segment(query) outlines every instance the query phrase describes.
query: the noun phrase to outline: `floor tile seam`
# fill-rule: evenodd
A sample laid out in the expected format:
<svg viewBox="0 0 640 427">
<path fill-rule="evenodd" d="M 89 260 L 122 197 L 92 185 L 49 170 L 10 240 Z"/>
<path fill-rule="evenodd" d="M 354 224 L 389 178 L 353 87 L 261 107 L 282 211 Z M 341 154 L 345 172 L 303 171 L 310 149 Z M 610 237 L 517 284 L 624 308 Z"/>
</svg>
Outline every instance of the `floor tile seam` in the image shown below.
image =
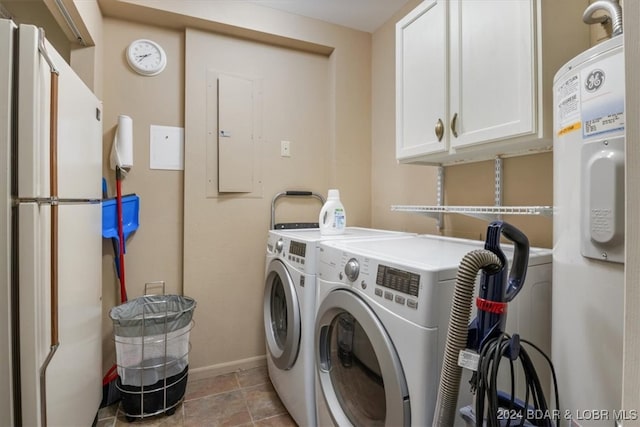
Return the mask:
<svg viewBox="0 0 640 427">
<path fill-rule="evenodd" d="M 97 421 L 105 420 L 111 418 L 115 417 L 120 406 L 120 401 L 116 401 L 118 402 L 115 402 L 110 405 L 99 408 L 98 413 L 98 417 Z M 104 416 L 100 417 L 100 412 L 107 412 L 102 409 L 108 408 L 115 405 L 117 405 L 113 414 L 108 414 Z"/>
<path fill-rule="evenodd" d="M 289 413 L 283 403 L 282 407 L 283 405 L 283 412 L 277 413 L 264 418 L 254 419 L 254 416 L 248 404 L 248 400 L 246 391 L 248 391 L 252 388 L 257 388 L 265 384 L 257 384 L 259 385 L 254 385 L 250 387 L 247 387 L 241 390 L 242 392 L 244 402 L 248 409 L 249 413 L 251 416 L 253 422 L 264 421 L 262 420 L 268 419 L 274 417 L 281 416 Z"/>
<path fill-rule="evenodd" d="M 253 388 L 257 388 L 261 385 L 263 385 L 264 384 L 259 384 L 257 385 L 253 385 L 250 387 L 246 387 L 241 390 L 244 402 L 253 424 L 255 425 L 256 422 L 261 421 L 265 419 L 270 418 L 275 416 L 279 416 L 284 414 L 287 413 L 286 410 L 282 413 L 272 415 L 268 417 L 262 418 L 258 418 L 256 419 L 254 415 L 248 402 L 248 400 L 247 391 L 248 391 Z"/>
<path fill-rule="evenodd" d="M 236 379 L 238 383 L 239 388 L 242 389 L 253 387 L 259 385 L 263 385 L 270 381 L 269 380 L 267 376 L 262 383 L 252 383 L 248 385 L 244 386 L 243 385 L 240 379 L 240 375 L 238 375 L 242 372 L 248 372 L 245 370 L 238 370 L 234 372 L 236 375 Z"/>
<path fill-rule="evenodd" d="M 103 421 L 113 420 L 111 422 L 111 427 L 115 427 L 117 419 L 117 417 L 107 417 L 105 418 L 99 419 L 98 422 Z"/>
<path fill-rule="evenodd" d="M 284 412 L 268 416 L 269 417 L 262 418 L 256 421 L 260 421 L 260 422 L 283 416 L 283 415 L 287 415 L 289 414 L 286 408 Z"/>
<path fill-rule="evenodd" d="M 245 387 L 242 387 L 240 390 L 244 393 L 245 390 L 252 390 L 255 388 L 261 387 L 268 383 L 261 383 L 259 384 L 252 384 Z M 245 394 L 242 395 L 245 396 Z"/>
<path fill-rule="evenodd" d="M 254 425 L 256 421 L 250 407 L 248 402 L 246 392 L 245 394 L 244 389 L 241 389 L 240 391 L 242 395 L 243 402 L 247 412 L 249 415 L 251 420 L 251 424 Z"/>
<path fill-rule="evenodd" d="M 256 388 L 262 386 L 266 385 L 264 384 L 269 384 L 269 383 L 265 381 L 265 382 L 257 384 L 252 384 L 241 388 L 242 391 Z"/>
<path fill-rule="evenodd" d="M 234 370 L 234 376 L 236 383 L 238 387 L 238 389 L 242 389 L 242 386 L 239 375 L 240 370 L 236 370 L 235 372 Z"/>
<path fill-rule="evenodd" d="M 186 421 L 186 413 L 185 404 L 185 400 L 183 399 L 180 403 L 179 405 L 181 413 L 181 427 Z"/>
<path fill-rule="evenodd" d="M 194 398 L 186 398 L 185 397 L 184 402 L 194 402 L 204 398 L 215 396 L 218 396 L 234 392 L 241 391 L 241 389 L 239 388 L 234 388 L 232 389 L 231 389 L 214 393 L 207 394 Z"/>
</svg>

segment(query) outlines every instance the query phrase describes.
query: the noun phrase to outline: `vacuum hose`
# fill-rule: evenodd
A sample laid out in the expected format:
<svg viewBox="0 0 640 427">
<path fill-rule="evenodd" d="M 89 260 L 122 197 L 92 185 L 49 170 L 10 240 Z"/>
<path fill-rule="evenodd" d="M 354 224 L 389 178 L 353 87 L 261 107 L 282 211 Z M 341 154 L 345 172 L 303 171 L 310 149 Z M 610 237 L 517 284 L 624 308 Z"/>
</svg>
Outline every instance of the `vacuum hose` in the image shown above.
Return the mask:
<svg viewBox="0 0 640 427">
<path fill-rule="evenodd" d="M 442 370 L 439 385 L 435 412 L 432 426 L 450 426 L 454 425 L 458 395 L 462 369 L 458 364 L 458 358 L 459 352 L 467 347 L 468 325 L 470 320 L 472 304 L 474 294 L 477 275 L 480 270 L 499 271 L 503 266 L 497 255 L 487 249 L 472 251 L 466 254 L 461 261 L 457 275 L 450 317 L 450 323 L 447 336 Z"/>
</svg>

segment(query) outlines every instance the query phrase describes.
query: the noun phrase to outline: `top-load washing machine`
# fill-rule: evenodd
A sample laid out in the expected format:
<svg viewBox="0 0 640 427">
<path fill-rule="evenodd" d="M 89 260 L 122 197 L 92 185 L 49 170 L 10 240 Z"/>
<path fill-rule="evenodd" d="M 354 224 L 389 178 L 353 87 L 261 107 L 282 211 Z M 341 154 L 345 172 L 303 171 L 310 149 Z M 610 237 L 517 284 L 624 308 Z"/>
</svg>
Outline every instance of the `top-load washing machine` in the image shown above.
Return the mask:
<svg viewBox="0 0 640 427">
<path fill-rule="evenodd" d="M 483 248 L 484 242 L 434 236 L 423 235 L 367 242 L 358 240 L 327 242 L 320 243 L 318 259 L 318 308 L 315 325 L 316 390 L 317 424 L 323 426 L 431 426 L 433 418 L 456 274 L 461 259 L 470 251 Z M 519 334 L 549 353 L 550 348 L 551 276 L 551 250 L 531 248 L 526 281 L 520 293 L 508 306 L 506 332 Z M 459 408 L 472 403 L 468 385 L 463 377 L 460 387 Z M 502 249 L 510 262 L 513 256 L 513 248 L 505 244 Z M 460 425 L 465 425 L 461 417 L 456 417 Z"/>
<path fill-rule="evenodd" d="M 318 245 L 322 241 L 332 241 L 356 239 L 377 240 L 411 234 L 401 232 L 353 227 L 346 227 L 344 234 L 329 236 L 321 235 L 319 229 L 290 229 L 270 230 L 267 243 L 264 300 L 264 322 L 268 372 L 273 385 L 285 406 L 298 425 L 303 426 L 315 426 L 315 396 L 313 346 L 313 331 L 316 308 L 316 257 Z"/>
</svg>

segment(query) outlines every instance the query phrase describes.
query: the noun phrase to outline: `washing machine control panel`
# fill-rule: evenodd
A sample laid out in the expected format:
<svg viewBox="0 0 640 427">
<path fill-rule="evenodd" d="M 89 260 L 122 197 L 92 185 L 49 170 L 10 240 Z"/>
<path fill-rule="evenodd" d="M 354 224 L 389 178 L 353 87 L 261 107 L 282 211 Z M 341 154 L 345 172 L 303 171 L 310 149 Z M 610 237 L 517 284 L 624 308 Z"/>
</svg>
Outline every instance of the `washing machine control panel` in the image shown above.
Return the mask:
<svg viewBox="0 0 640 427">
<path fill-rule="evenodd" d="M 319 249 L 317 276 L 324 287 L 327 282 L 349 287 L 355 292 L 367 298 L 366 301 L 376 304 L 405 319 L 420 325 L 431 327 L 438 324 L 433 317 L 437 310 L 433 308 L 438 295 L 435 291 L 436 286 L 430 286 L 428 274 L 424 273 L 417 269 L 406 268 L 391 261 L 387 262 L 362 254 L 357 254 L 329 244 L 320 244 Z"/>
</svg>

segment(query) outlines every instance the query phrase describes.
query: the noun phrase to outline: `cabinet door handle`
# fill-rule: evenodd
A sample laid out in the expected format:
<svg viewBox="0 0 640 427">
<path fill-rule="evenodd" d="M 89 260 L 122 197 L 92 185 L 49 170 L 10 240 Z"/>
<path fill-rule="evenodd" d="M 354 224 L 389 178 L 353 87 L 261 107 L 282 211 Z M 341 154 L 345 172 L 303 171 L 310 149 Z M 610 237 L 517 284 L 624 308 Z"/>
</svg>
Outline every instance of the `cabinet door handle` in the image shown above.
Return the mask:
<svg viewBox="0 0 640 427">
<path fill-rule="evenodd" d="M 458 114 L 456 113 L 455 113 L 451 121 L 451 125 L 450 126 L 453 136 L 457 138 L 458 136 L 458 134 L 456 130 L 456 123 Z"/>
<path fill-rule="evenodd" d="M 438 139 L 438 141 L 441 141 L 444 133 L 444 127 L 443 123 L 441 119 L 438 119 L 438 121 L 436 124 L 435 129 L 435 133 Z"/>
</svg>

